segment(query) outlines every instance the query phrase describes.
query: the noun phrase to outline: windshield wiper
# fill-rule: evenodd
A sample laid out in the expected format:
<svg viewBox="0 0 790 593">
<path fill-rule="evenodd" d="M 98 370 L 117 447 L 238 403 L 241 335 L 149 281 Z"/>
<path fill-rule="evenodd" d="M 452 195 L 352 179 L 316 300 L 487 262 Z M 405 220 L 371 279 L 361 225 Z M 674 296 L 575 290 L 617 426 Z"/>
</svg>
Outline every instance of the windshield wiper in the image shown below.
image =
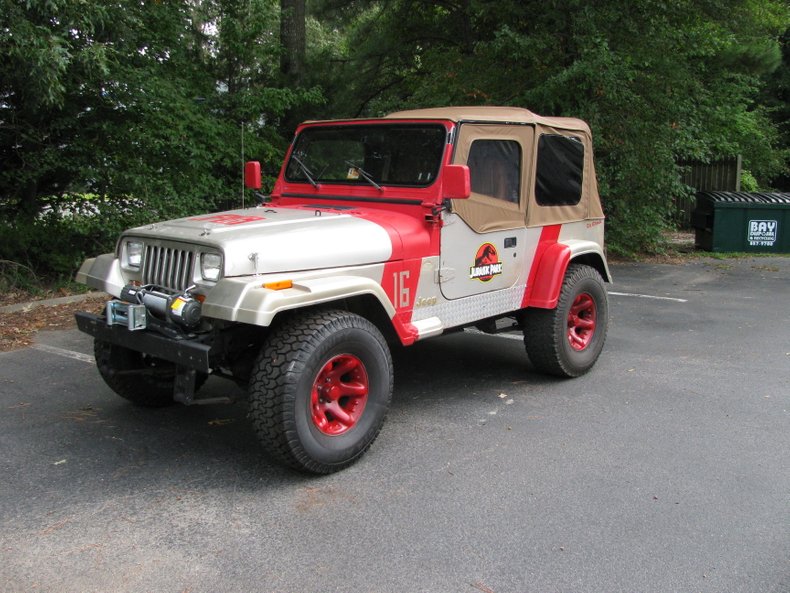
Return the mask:
<svg viewBox="0 0 790 593">
<path fill-rule="evenodd" d="M 317 189 L 319 188 L 319 184 L 312 178 L 312 173 L 309 169 L 299 158 L 292 154 L 290 158 L 298 164 L 308 181 Z"/>
<path fill-rule="evenodd" d="M 352 167 L 359 173 L 361 177 L 375 187 L 378 191 L 383 191 L 382 187 L 371 177 L 371 175 L 359 166 L 349 160 L 346 160 L 345 163 Z"/>
</svg>

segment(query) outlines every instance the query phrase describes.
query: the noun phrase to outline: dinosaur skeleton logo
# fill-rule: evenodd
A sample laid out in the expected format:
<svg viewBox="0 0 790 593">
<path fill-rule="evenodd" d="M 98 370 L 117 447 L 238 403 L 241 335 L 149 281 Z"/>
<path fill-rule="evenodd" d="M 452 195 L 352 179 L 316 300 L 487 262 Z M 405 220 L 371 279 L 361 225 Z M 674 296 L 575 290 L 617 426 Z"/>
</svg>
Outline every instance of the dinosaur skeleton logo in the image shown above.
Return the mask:
<svg viewBox="0 0 790 593">
<path fill-rule="evenodd" d="M 502 273 L 503 265 L 499 258 L 496 247 L 490 243 L 485 243 L 479 247 L 476 254 L 474 264 L 470 269 L 469 279 L 477 279 L 483 282 L 488 282 L 495 276 Z"/>
</svg>

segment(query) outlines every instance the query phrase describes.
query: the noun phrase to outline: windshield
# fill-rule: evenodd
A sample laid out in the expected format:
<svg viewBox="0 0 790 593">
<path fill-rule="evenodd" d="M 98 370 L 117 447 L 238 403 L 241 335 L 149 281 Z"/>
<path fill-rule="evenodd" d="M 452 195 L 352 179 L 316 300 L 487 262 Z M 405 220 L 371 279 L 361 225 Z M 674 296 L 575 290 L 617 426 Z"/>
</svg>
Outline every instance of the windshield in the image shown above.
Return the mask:
<svg viewBox="0 0 790 593">
<path fill-rule="evenodd" d="M 298 137 L 285 173 L 286 179 L 293 182 L 358 184 L 375 186 L 380 189 L 380 185 L 426 186 L 432 183 L 438 175 L 447 134 L 444 126 L 425 124 L 380 124 L 376 125 L 346 125 L 310 127 L 302 131 Z"/>
</svg>

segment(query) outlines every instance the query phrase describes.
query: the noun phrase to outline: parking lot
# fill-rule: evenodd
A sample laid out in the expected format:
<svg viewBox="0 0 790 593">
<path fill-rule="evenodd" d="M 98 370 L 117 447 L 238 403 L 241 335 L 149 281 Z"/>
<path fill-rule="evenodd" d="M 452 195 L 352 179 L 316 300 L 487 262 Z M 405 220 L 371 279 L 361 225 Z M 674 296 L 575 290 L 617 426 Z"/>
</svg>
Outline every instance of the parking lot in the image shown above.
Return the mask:
<svg viewBox="0 0 790 593">
<path fill-rule="evenodd" d="M 519 336 L 460 333 L 426 341 L 395 354 L 396 384 L 392 409 L 379 439 L 360 463 L 329 477 L 302 476 L 267 462 L 245 418 L 244 404 L 151 410 L 135 408 L 109 391 L 91 363 L 91 340 L 74 330 L 40 334 L 36 347 L 0 354 L 0 589 L 4 592 L 248 592 L 691 593 L 788 593 L 790 578 L 790 258 L 768 257 L 724 260 L 702 259 L 681 265 L 623 264 L 612 266 L 615 282 L 610 288 L 611 323 L 606 347 L 595 369 L 575 381 L 548 378 L 532 372 Z M 204 389 L 216 395 L 243 393 L 231 383 L 212 378 Z"/>
</svg>

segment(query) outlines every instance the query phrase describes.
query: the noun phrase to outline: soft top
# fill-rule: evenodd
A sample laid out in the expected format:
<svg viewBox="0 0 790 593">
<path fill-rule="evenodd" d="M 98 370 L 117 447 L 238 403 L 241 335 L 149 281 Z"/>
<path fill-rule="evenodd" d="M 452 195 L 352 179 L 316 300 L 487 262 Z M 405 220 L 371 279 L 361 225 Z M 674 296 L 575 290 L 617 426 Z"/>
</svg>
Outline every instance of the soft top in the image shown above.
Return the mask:
<svg viewBox="0 0 790 593">
<path fill-rule="evenodd" d="M 590 133 L 589 126 L 583 121 L 577 118 L 559 117 L 544 117 L 526 109 L 513 107 L 473 106 L 448 107 L 421 109 L 394 112 L 387 115 L 386 119 L 441 119 L 456 122 L 478 122 L 536 124 L 555 128 L 582 131 Z"/>
</svg>

